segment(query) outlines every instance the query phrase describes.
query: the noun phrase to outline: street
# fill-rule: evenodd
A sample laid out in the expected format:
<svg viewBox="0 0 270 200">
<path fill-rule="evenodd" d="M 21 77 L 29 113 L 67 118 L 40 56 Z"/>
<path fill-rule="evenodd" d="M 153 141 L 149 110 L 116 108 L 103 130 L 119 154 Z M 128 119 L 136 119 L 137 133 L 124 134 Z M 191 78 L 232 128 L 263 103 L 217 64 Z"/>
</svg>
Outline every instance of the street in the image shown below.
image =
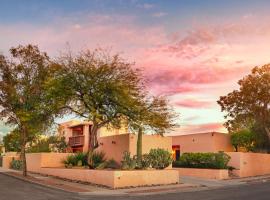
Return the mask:
<svg viewBox="0 0 270 200">
<path fill-rule="evenodd" d="M 92 196 L 80 195 L 72 193 L 68 193 L 63 191 L 52 189 L 45 187 L 33 184 L 11 177 L 4 175 L 0 173 L 0 200 L 10 200 L 14 199 L 27 200 L 82 200 L 90 199 L 101 200 L 111 199 L 110 200 L 118 199 L 117 200 L 125 199 L 138 200 L 136 199 L 145 200 L 194 200 L 198 199 L 203 200 L 229 200 L 227 199 L 236 200 L 269 200 L 270 190 L 270 182 L 260 183 L 256 183 L 244 185 L 230 187 L 211 190 L 189 192 L 175 193 L 171 193 L 159 195 L 143 196 L 122 196 L 124 197 L 116 196 L 103 196 Z"/>
</svg>

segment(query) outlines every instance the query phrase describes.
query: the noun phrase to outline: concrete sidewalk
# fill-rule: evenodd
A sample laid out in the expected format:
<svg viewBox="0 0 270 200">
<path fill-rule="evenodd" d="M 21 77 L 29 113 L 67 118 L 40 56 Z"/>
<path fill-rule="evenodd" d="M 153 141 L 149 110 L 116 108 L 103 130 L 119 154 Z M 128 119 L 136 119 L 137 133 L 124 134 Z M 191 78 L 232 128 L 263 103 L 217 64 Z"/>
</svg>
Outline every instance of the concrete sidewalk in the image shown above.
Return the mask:
<svg viewBox="0 0 270 200">
<path fill-rule="evenodd" d="M 112 189 L 104 187 L 86 183 L 82 183 L 68 180 L 60 179 L 55 177 L 42 175 L 33 173 L 29 173 L 29 177 L 24 178 L 20 172 L 13 170 L 7 170 L 0 168 L 0 173 L 19 179 L 44 186 L 68 192 L 76 193 L 80 195 L 107 196 L 133 196 L 148 195 L 170 193 L 187 192 L 194 191 L 207 190 L 224 187 L 237 186 L 245 184 L 249 184 L 255 182 L 263 182 L 270 181 L 270 176 L 264 176 L 244 178 L 239 179 L 221 180 L 214 180 L 206 179 L 191 177 L 181 177 L 180 184 L 171 185 L 153 186 L 148 186 L 132 188 L 118 189 Z"/>
<path fill-rule="evenodd" d="M 48 187 L 68 192 L 76 193 L 81 195 L 108 196 L 121 196 L 126 195 L 130 196 L 143 195 L 147 195 L 165 193 L 184 191 L 189 191 L 193 189 L 198 189 L 199 185 L 185 183 L 170 185 L 152 186 L 136 187 L 132 188 L 116 189 L 112 189 L 104 187 L 86 183 L 75 182 L 73 181 L 61 179 L 55 177 L 42 175 L 33 173 L 28 173 L 28 177 L 23 177 L 21 172 L 13 170 L 5 170 L 0 167 L 0 173 L 35 184 L 37 184 Z"/>
</svg>

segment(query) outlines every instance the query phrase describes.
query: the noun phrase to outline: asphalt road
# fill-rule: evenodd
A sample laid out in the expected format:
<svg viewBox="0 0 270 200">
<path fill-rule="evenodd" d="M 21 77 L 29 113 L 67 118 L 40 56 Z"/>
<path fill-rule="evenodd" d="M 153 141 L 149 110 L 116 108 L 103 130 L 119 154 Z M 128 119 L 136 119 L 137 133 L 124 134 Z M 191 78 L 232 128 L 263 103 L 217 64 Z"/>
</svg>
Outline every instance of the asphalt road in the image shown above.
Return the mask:
<svg viewBox="0 0 270 200">
<path fill-rule="evenodd" d="M 219 189 L 202 191 L 192 192 L 176 193 L 157 195 L 150 196 L 116 197 L 105 197 L 81 196 L 74 194 L 48 188 L 22 181 L 15 178 L 9 177 L 0 173 L 0 200 L 13 200 L 17 199 L 22 200 L 87 200 L 85 199 L 94 200 L 122 200 L 126 199 L 135 200 L 198 200 L 196 199 L 205 200 L 270 200 L 270 182 L 260 183 L 256 183 L 231 187 Z"/>
</svg>

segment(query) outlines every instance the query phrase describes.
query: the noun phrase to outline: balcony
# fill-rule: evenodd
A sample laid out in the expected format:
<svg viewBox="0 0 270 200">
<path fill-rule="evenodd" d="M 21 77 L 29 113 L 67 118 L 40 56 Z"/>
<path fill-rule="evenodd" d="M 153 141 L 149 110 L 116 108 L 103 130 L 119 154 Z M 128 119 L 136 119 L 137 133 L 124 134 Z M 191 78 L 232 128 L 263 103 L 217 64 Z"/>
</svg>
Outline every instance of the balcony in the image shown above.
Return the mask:
<svg viewBox="0 0 270 200">
<path fill-rule="evenodd" d="M 83 146 L 84 144 L 84 137 L 82 134 L 81 136 L 77 136 L 69 137 L 69 146 L 72 147 Z"/>
</svg>

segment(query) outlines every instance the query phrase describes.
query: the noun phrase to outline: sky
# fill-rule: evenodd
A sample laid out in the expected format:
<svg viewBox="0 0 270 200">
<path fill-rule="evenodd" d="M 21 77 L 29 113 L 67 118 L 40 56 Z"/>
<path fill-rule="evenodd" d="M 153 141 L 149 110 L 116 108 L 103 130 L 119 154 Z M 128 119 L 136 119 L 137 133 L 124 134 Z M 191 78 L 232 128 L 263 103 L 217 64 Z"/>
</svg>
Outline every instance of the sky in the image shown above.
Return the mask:
<svg viewBox="0 0 270 200">
<path fill-rule="evenodd" d="M 216 131 L 227 132 L 223 126 L 224 118 L 219 106 L 216 102 L 221 95 L 225 95 L 231 91 L 238 88 L 237 81 L 250 72 L 253 67 L 269 63 L 270 45 L 270 17 L 268 13 L 270 6 L 270 1 L 252 0 L 149 0 L 41 0 L 0 0 L 0 53 L 7 55 L 9 48 L 22 44 L 37 44 L 42 51 L 46 51 L 52 57 L 57 56 L 68 48 L 75 52 L 86 49 L 103 48 L 110 48 L 113 53 L 119 53 L 130 62 L 135 62 L 136 67 L 142 68 L 149 82 L 149 91 L 155 95 L 166 95 L 169 99 L 171 104 L 180 115 L 178 121 L 180 127 L 174 130 L 174 134 L 186 134 L 210 131 Z M 0 122 L 0 134 L 6 134 L 9 129 Z M 63 119 L 58 119 L 58 123 L 74 117 L 68 116 Z"/>
</svg>

